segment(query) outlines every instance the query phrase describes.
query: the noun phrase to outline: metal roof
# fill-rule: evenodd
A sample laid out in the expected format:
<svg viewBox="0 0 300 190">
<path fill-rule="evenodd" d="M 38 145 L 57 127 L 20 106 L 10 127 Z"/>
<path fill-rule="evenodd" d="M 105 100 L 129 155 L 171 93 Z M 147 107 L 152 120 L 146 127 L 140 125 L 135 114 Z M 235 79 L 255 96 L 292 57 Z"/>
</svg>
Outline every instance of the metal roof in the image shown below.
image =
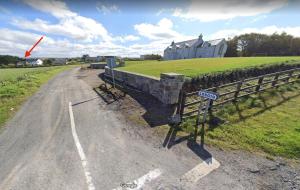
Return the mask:
<svg viewBox="0 0 300 190">
<path fill-rule="evenodd" d="M 191 47 L 192 46 L 196 43 L 197 43 L 199 39 L 197 38 L 198 39 L 186 40 L 188 41 L 177 42 L 173 44 L 177 46 L 175 47 L 183 47 L 187 46 Z M 204 43 L 208 43 L 212 46 L 215 46 L 219 44 L 223 39 L 224 41 L 224 38 L 220 39 L 218 39 L 207 41 L 203 41 L 202 46 Z M 168 48 L 169 48 L 173 46 L 168 46 Z"/>
<path fill-rule="evenodd" d="M 217 45 L 223 40 L 224 40 L 224 38 L 222 39 L 217 39 L 208 41 L 206 41 L 212 45 L 210 46 L 214 46 Z"/>
<path fill-rule="evenodd" d="M 197 39 L 191 39 L 193 40 L 189 40 L 175 43 L 176 46 L 180 46 L 181 47 L 187 44 L 189 46 L 191 46 L 199 40 Z"/>
</svg>

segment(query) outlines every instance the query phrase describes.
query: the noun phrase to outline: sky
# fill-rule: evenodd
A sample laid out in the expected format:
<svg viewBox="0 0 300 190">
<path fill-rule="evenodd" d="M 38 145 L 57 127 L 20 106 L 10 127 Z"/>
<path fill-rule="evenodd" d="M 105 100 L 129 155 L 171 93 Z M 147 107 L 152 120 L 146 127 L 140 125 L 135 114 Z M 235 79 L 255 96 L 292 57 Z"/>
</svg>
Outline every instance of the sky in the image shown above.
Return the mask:
<svg viewBox="0 0 300 190">
<path fill-rule="evenodd" d="M 80 57 L 84 54 L 95 56 L 115 55 L 125 57 L 138 57 L 144 54 L 163 54 L 163 50 L 173 41 L 177 42 L 196 38 L 202 33 L 204 40 L 209 40 L 223 38 L 227 39 L 240 34 L 255 32 L 269 34 L 285 32 L 300 38 L 300 1 L 296 0 L 213 0 L 206 1 L 198 0 L 153 0 L 149 1 L 141 0 L 67 0 L 0 0 L 0 54 L 16 55 L 23 58 L 25 51 L 30 49 L 35 42 L 42 36 L 44 37 L 40 44 L 33 50 L 32 57 Z"/>
</svg>

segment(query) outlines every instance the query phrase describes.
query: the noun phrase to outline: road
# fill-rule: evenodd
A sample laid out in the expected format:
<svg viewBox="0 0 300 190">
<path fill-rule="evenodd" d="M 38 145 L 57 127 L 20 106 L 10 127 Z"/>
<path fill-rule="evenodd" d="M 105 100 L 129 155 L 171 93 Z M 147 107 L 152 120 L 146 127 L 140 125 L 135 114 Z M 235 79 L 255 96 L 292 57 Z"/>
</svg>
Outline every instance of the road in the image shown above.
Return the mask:
<svg viewBox="0 0 300 190">
<path fill-rule="evenodd" d="M 182 190 L 215 189 L 300 189 L 300 166 L 292 167 L 280 159 L 271 160 L 249 153 L 238 151 L 223 151 L 209 147 L 209 152 L 197 149 L 199 146 L 183 142 L 169 149 L 163 147 L 161 143 L 149 142 L 149 137 L 135 132 L 136 126 L 132 126 L 128 120 L 109 107 L 98 95 L 89 84 L 82 79 L 84 74 L 78 68 L 61 73 L 40 88 L 41 89 L 26 102 L 0 133 L 0 190 L 37 190 L 44 189 L 83 190 L 142 189 L 146 190 L 155 189 L 161 190 L 174 189 Z M 143 131 L 152 129 L 146 128 L 137 131 Z M 97 74 L 92 72 L 92 76 L 96 78 Z M 213 154 L 213 158 L 206 157 Z"/>
<path fill-rule="evenodd" d="M 8 122 L 4 130 L 0 135 L 0 189 L 20 189 L 25 190 L 56 189 L 90 189 L 120 189 L 120 184 L 134 185 L 130 188 L 143 189 L 183 189 L 198 188 L 191 183 L 180 179 L 190 175 L 196 175 L 189 171 L 199 164 L 205 171 L 210 172 L 210 167 L 200 159 L 188 159 L 188 157 L 179 157 L 174 153 L 163 148 L 156 148 L 150 145 L 140 138 L 135 138 L 127 132 L 125 122 L 112 111 L 108 110 L 103 100 L 83 81 L 79 79 L 77 68 L 60 74 L 46 84 L 22 106 L 12 120 Z"/>
</svg>

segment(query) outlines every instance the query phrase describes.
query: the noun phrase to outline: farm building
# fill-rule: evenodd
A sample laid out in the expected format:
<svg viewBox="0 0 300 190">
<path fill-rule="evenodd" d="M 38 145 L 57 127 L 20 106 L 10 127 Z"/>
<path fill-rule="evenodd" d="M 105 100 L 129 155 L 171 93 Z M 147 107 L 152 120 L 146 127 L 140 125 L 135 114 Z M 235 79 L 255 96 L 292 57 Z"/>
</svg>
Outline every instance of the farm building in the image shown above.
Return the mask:
<svg viewBox="0 0 300 190">
<path fill-rule="evenodd" d="M 197 39 L 187 40 L 189 41 L 178 42 L 176 43 L 173 41 L 170 46 L 167 47 L 164 51 L 164 60 L 188 59 L 195 58 L 201 58 L 220 57 L 224 57 L 225 54 L 227 49 L 227 44 L 225 40 L 226 39 L 219 39 L 208 41 L 204 41 L 203 38 L 202 33 Z"/>
<path fill-rule="evenodd" d="M 67 64 L 67 58 L 54 58 L 52 62 L 52 64 L 57 65 L 63 65 Z"/>
<path fill-rule="evenodd" d="M 86 62 L 99 62 L 104 61 L 104 57 L 102 56 L 91 57 L 87 54 L 85 55 L 83 55 L 82 59 Z"/>
</svg>

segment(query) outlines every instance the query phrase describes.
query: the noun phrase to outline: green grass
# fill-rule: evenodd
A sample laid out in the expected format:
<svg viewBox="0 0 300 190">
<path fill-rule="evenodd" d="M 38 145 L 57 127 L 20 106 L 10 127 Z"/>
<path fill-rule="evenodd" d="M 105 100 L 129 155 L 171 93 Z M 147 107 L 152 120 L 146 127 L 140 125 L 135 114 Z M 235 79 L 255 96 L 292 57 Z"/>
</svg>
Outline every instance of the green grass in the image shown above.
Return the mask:
<svg viewBox="0 0 300 190">
<path fill-rule="evenodd" d="M 40 71 L 45 71 L 52 70 L 52 68 L 50 67 L 38 67 L 36 68 L 16 68 L 4 69 L 0 69 L 0 82 L 5 81 L 16 81 L 24 77 L 26 77 L 26 75 L 37 73 L 42 72 Z"/>
<path fill-rule="evenodd" d="M 58 66 L 54 67 L 27 68 L 4 69 L 0 69 L 0 128 L 18 109 L 23 102 L 30 96 L 39 89 L 40 86 L 45 83 L 54 76 L 59 73 L 66 70 L 75 67 L 73 66 Z"/>
<path fill-rule="evenodd" d="M 279 88 L 279 91 L 273 90 L 254 96 L 247 98 L 236 104 L 229 104 L 215 113 L 214 115 L 223 121 L 221 125 L 217 126 L 211 126 L 207 129 L 206 136 L 206 143 L 225 149 L 239 149 L 266 154 L 269 156 L 280 156 L 288 158 L 299 159 L 300 157 L 300 111 L 299 107 L 300 103 L 300 83 L 292 85 L 284 86 Z M 182 129 L 192 133 L 195 121 L 193 120 L 189 120 L 182 125 Z"/>
<path fill-rule="evenodd" d="M 291 63 L 300 62 L 300 56 L 296 56 L 292 57 L 250 57 L 228 58 L 211 58 L 191 59 L 168 61 L 126 61 L 125 66 L 117 69 L 121 70 L 138 73 L 149 76 L 160 77 L 160 74 L 166 72 L 173 72 L 183 74 L 188 77 L 193 77 L 201 75 L 201 74 L 231 70 L 248 67 L 253 67 L 267 64 L 284 63 Z"/>
</svg>

